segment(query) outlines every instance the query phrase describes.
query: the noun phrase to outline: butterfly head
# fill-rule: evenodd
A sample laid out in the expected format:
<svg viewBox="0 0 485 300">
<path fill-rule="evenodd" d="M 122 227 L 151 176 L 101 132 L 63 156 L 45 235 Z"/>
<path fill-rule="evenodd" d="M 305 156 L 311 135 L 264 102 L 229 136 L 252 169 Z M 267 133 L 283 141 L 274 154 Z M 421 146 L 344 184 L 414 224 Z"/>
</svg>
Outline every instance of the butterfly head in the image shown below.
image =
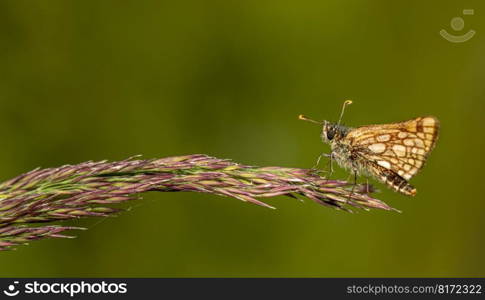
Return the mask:
<svg viewBox="0 0 485 300">
<path fill-rule="evenodd" d="M 346 100 L 343 104 L 342 109 L 338 123 L 333 123 L 326 121 L 319 122 L 311 119 L 301 114 L 298 119 L 307 121 L 321 125 L 322 127 L 321 137 L 323 142 L 326 143 L 331 144 L 343 138 L 347 133 L 349 129 L 347 127 L 340 125 L 341 120 L 343 116 L 344 112 L 346 106 L 352 104 L 352 100 Z"/>
<path fill-rule="evenodd" d="M 331 143 L 339 140 L 345 136 L 347 131 L 345 127 L 338 124 L 329 122 L 327 121 L 323 121 L 321 136 L 323 142 L 326 143 L 331 144 Z"/>
</svg>

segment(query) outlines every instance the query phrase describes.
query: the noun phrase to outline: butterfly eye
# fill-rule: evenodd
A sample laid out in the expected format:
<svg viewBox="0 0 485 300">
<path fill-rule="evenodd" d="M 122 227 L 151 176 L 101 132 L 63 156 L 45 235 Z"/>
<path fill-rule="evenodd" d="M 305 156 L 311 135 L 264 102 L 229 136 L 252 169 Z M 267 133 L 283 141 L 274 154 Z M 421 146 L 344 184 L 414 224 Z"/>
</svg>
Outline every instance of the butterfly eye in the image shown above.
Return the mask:
<svg viewBox="0 0 485 300">
<path fill-rule="evenodd" d="M 333 128 L 329 128 L 327 131 L 326 135 L 328 140 L 332 140 L 334 138 L 335 134 L 335 130 Z"/>
</svg>

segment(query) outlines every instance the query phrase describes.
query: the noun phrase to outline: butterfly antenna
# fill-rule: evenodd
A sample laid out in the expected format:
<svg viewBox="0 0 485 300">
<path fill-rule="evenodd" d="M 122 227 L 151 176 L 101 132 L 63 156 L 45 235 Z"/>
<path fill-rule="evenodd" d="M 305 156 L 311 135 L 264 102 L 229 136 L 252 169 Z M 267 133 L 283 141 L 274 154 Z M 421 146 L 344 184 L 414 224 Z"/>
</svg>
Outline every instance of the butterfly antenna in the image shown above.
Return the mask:
<svg viewBox="0 0 485 300">
<path fill-rule="evenodd" d="M 324 123 L 322 122 L 316 121 L 307 117 L 303 115 L 300 115 L 299 114 L 298 119 L 306 121 L 317 124 L 318 124 L 320 125 Z"/>
<path fill-rule="evenodd" d="M 345 100 L 345 102 L 343 104 L 341 112 L 337 125 L 340 125 L 342 118 L 343 117 L 346 106 L 349 105 L 353 103 L 352 100 Z"/>
</svg>

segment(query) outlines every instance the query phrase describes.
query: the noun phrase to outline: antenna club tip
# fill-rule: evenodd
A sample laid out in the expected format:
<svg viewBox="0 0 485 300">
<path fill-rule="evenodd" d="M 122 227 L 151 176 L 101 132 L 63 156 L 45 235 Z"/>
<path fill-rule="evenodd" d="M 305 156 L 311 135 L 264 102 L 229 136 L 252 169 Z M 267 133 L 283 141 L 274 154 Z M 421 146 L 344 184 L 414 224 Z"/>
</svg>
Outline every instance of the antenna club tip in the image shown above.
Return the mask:
<svg viewBox="0 0 485 300">
<path fill-rule="evenodd" d="M 353 101 L 349 99 L 348 99 L 344 101 L 344 105 L 349 105 L 353 103 Z"/>
<path fill-rule="evenodd" d="M 304 115 L 300 114 L 298 117 L 299 120 L 302 120 L 317 124 L 322 124 L 322 122 L 319 122 L 309 118 Z"/>
</svg>

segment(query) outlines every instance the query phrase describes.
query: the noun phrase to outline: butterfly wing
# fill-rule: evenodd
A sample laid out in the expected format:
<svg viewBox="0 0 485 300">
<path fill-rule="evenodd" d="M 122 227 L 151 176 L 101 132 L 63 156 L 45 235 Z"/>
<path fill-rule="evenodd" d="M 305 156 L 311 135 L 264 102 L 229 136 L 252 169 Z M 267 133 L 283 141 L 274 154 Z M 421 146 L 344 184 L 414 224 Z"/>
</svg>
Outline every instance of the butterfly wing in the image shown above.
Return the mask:
<svg viewBox="0 0 485 300">
<path fill-rule="evenodd" d="M 405 183 L 399 179 L 400 176 L 406 183 L 410 179 L 423 167 L 429 153 L 435 146 L 439 130 L 439 122 L 435 117 L 427 116 L 398 123 L 365 126 L 354 129 L 349 132 L 346 137 L 357 155 L 367 161 L 369 165 L 368 170 L 374 175 L 382 181 L 405 194 L 414 194 L 409 187 L 405 188 Z M 404 191 L 409 189 L 409 193 Z"/>
</svg>

